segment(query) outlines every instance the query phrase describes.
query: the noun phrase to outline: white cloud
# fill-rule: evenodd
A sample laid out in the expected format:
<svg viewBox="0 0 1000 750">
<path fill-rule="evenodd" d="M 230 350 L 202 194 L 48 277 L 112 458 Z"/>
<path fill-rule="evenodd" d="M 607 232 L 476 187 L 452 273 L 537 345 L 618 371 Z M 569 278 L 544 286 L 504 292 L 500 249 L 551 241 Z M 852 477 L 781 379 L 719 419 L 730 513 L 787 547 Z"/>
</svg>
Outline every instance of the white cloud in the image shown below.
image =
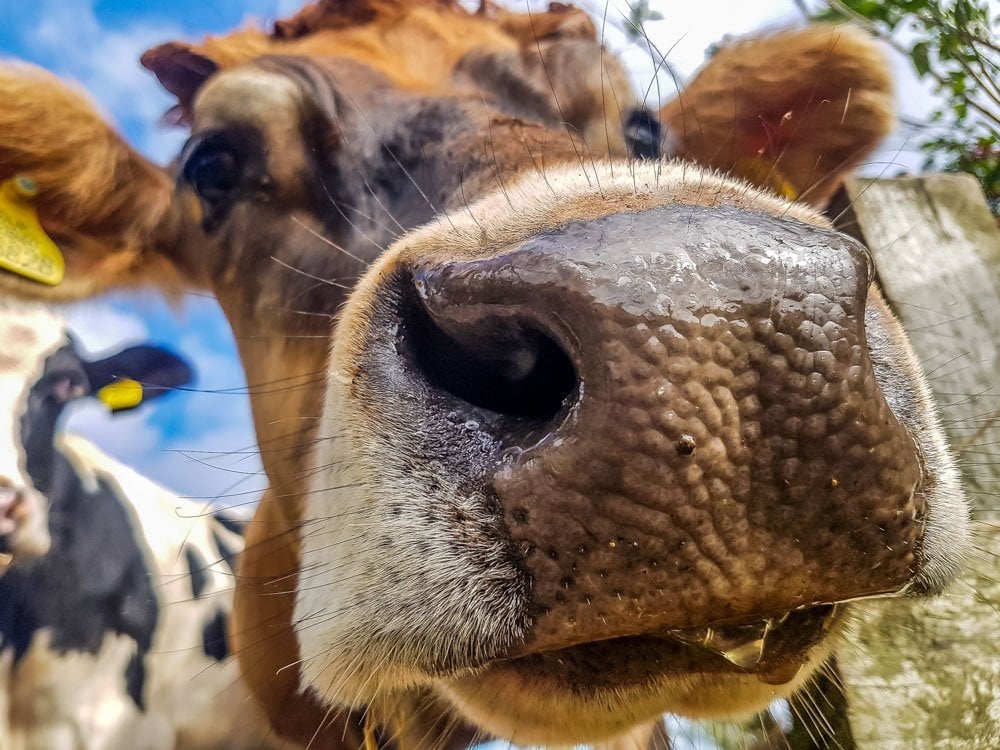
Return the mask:
<svg viewBox="0 0 1000 750">
<path fill-rule="evenodd" d="M 754 2 L 739 0 L 703 0 L 697 3 L 652 0 L 649 8 L 663 16 L 662 20 L 649 22 L 643 25 L 648 37 L 648 43 L 633 43 L 625 33 L 630 6 L 626 0 L 578 0 L 577 4 L 586 9 L 596 20 L 606 46 L 620 56 L 636 87 L 643 92 L 650 88 L 650 104 L 664 103 L 675 96 L 677 90 L 670 73 L 658 64 L 661 55 L 665 55 L 669 65 L 683 81 L 689 79 L 693 72 L 705 62 L 705 50 L 725 34 L 741 35 L 768 26 L 796 21 L 794 7 L 789 0 L 761 0 Z M 532 3 L 531 8 L 542 8 L 545 4 Z M 522 7 L 524 3 L 514 2 L 513 7 Z M 650 85 L 655 77 L 659 85 Z"/>
<path fill-rule="evenodd" d="M 73 405 L 66 423 L 67 431 L 80 435 L 92 441 L 112 456 L 180 495 L 205 499 L 206 504 L 247 507 L 255 504 L 267 483 L 257 454 L 251 425 L 237 413 L 220 412 L 217 427 L 194 436 L 165 441 L 160 431 L 151 422 L 151 408 L 112 416 L 101 403 L 88 399 Z"/>
<path fill-rule="evenodd" d="M 109 29 L 100 25 L 93 11 L 93 2 L 64 2 L 60 0 L 42 0 L 43 22 L 25 33 L 26 42 L 33 46 L 37 54 L 51 58 L 55 72 L 71 77 L 80 83 L 112 118 L 118 122 L 133 119 L 150 124 L 136 146 L 156 161 L 165 162 L 177 155 L 185 135 L 179 131 L 154 126 L 173 103 L 170 96 L 159 87 L 152 75 L 141 67 L 138 60 L 144 51 L 157 43 L 187 36 L 180 25 L 134 23 L 122 29 Z"/>
<path fill-rule="evenodd" d="M 149 336 L 148 328 L 139 316 L 120 311 L 110 306 L 103 299 L 96 299 L 67 306 L 61 310 L 82 351 L 91 356 L 103 355 L 125 343 L 140 342 Z"/>
<path fill-rule="evenodd" d="M 278 0 L 275 11 L 275 17 L 279 18 L 283 18 L 294 14 L 302 8 L 304 3 L 299 0 Z"/>
</svg>

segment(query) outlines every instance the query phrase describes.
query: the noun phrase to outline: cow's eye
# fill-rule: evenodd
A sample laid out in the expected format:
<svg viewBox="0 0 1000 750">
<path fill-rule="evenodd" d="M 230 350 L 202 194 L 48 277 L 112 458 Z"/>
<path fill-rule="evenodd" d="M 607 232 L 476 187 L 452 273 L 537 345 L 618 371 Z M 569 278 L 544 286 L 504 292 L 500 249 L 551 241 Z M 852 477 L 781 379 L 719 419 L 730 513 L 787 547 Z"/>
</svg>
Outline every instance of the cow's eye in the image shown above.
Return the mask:
<svg viewBox="0 0 1000 750">
<path fill-rule="evenodd" d="M 198 145 L 184 163 L 182 175 L 184 180 L 193 188 L 200 198 L 210 204 L 218 204 L 230 198 L 241 183 L 244 170 L 240 156 L 235 150 L 217 142 L 205 141 Z"/>
<path fill-rule="evenodd" d="M 182 152 L 178 170 L 179 182 L 188 186 L 197 194 L 201 202 L 203 227 L 208 233 L 218 228 L 239 200 L 258 198 L 269 181 L 266 174 L 265 145 L 259 133 L 246 128 L 225 128 L 194 135 Z"/>
</svg>

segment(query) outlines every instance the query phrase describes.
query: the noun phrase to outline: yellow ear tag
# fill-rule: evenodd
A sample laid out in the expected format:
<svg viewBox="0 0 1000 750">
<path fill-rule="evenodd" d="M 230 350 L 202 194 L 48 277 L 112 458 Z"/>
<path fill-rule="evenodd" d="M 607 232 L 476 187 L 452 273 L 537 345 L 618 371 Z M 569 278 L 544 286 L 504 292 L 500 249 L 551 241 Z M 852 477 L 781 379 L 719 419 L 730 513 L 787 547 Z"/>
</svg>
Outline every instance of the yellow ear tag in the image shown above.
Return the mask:
<svg viewBox="0 0 1000 750">
<path fill-rule="evenodd" d="M 63 280 L 65 273 L 65 261 L 59 249 L 46 233 L 39 222 L 36 211 L 31 201 L 37 193 L 37 187 L 31 179 L 24 177 L 17 177 L 0 183 L 0 267 L 23 277 L 49 285 L 57 285 Z"/>
<path fill-rule="evenodd" d="M 799 193 L 793 184 L 777 169 L 777 165 L 769 159 L 761 156 L 753 158 L 741 159 L 734 164 L 732 173 L 737 176 L 761 187 L 767 188 L 790 201 L 798 200 Z"/>
<path fill-rule="evenodd" d="M 105 404 L 113 411 L 126 410 L 137 406 L 143 401 L 143 389 L 141 384 L 133 379 L 123 378 L 109 384 L 98 391 L 97 398 Z"/>
</svg>

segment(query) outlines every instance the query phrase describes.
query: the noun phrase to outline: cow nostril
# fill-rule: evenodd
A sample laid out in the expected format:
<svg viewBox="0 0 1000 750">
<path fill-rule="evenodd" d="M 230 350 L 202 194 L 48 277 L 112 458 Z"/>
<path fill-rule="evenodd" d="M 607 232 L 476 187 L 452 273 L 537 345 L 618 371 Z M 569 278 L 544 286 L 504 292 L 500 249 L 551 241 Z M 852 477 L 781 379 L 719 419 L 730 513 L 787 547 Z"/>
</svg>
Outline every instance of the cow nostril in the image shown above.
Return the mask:
<svg viewBox="0 0 1000 750">
<path fill-rule="evenodd" d="M 577 390 L 578 379 L 570 358 L 552 338 L 511 314 L 499 315 L 487 308 L 469 314 L 469 309 L 454 317 L 432 316 L 414 292 L 403 306 L 403 319 L 400 328 L 400 342 L 428 385 L 474 406 L 508 416 L 536 420 L 550 420 L 560 413 L 569 397 Z"/>
</svg>

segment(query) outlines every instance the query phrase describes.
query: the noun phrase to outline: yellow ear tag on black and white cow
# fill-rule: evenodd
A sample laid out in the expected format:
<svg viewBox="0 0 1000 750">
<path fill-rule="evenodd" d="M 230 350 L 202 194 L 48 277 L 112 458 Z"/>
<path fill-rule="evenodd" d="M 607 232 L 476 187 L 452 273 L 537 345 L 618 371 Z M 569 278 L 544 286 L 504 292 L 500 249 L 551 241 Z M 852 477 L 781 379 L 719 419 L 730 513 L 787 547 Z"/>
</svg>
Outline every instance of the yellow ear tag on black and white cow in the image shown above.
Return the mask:
<svg viewBox="0 0 1000 750">
<path fill-rule="evenodd" d="M 0 267 L 23 277 L 49 285 L 57 285 L 63 280 L 65 273 L 65 261 L 59 249 L 42 228 L 32 201 L 37 193 L 37 187 L 33 181 L 24 177 L 17 177 L 0 183 Z"/>
<path fill-rule="evenodd" d="M 99 390 L 96 395 L 98 399 L 106 405 L 113 411 L 121 411 L 133 408 L 141 404 L 143 397 L 143 389 L 140 383 L 132 379 L 122 378 L 111 383 Z"/>
</svg>

